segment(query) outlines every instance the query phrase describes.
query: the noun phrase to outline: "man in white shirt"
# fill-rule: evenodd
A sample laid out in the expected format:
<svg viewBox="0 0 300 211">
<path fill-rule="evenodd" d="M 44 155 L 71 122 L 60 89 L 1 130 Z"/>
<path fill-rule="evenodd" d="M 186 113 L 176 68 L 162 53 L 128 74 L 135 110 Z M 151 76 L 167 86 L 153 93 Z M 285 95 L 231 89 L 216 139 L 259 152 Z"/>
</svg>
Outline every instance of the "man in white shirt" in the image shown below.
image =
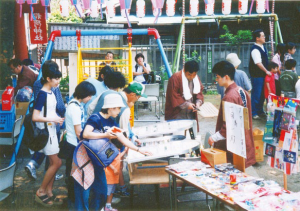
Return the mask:
<svg viewBox="0 0 300 211">
<path fill-rule="evenodd" d="M 252 87 L 253 87 L 251 96 L 252 118 L 256 120 L 261 118 L 262 117 L 266 117 L 266 115 L 263 109 L 264 99 L 264 81 L 266 74 L 271 76 L 271 73 L 267 70 L 268 62 L 268 53 L 266 49 L 263 45 L 265 42 L 265 35 L 263 31 L 261 30 L 257 30 L 253 32 L 253 38 L 255 41 L 254 45 L 251 48 L 250 52 L 251 52 L 249 64 L 249 71 L 251 78 Z"/>
<path fill-rule="evenodd" d="M 144 60 L 145 60 L 144 57 L 142 53 L 138 53 L 135 57 L 135 60 L 137 64 L 133 67 L 133 75 L 134 81 L 136 81 L 145 84 L 146 82 L 145 78 L 143 74 L 149 74 L 151 70 L 149 64 L 145 63 Z"/>
</svg>

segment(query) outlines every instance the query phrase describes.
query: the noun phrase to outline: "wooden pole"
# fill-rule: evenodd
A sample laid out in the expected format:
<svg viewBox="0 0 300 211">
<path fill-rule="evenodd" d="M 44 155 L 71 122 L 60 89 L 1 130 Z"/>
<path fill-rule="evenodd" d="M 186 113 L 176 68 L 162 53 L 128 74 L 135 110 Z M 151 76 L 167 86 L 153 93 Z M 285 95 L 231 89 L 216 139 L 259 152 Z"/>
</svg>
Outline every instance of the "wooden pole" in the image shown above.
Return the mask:
<svg viewBox="0 0 300 211">
<path fill-rule="evenodd" d="M 287 190 L 287 174 L 284 173 L 283 177 L 284 181 L 284 189 Z"/>
</svg>

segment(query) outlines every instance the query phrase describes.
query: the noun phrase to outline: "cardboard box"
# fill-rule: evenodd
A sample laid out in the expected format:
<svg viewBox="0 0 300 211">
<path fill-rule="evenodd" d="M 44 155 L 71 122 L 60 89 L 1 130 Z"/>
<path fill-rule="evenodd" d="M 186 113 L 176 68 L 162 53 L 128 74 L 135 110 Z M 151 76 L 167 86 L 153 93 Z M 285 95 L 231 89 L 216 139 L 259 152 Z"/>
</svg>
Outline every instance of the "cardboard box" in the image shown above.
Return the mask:
<svg viewBox="0 0 300 211">
<path fill-rule="evenodd" d="M 30 102 L 17 102 L 15 103 L 16 107 L 16 115 L 24 115 L 26 114 L 29 103 Z"/>
<path fill-rule="evenodd" d="M 214 149 L 208 148 L 210 149 L 203 149 L 201 152 L 201 161 L 208 164 L 213 167 L 218 164 L 220 164 L 227 163 L 227 159 L 226 152 L 218 149 Z"/>
<path fill-rule="evenodd" d="M 264 132 L 261 130 L 257 128 L 256 127 L 253 131 L 254 144 L 255 150 L 255 154 L 256 162 L 263 162 L 264 160 L 264 144 L 263 140 Z"/>
</svg>

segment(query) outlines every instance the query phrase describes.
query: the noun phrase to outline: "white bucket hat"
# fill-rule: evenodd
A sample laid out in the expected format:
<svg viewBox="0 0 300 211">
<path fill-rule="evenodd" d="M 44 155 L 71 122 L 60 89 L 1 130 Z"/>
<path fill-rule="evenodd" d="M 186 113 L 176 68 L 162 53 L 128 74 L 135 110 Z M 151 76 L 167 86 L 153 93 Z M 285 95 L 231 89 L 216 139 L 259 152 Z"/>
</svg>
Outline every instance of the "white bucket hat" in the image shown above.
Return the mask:
<svg viewBox="0 0 300 211">
<path fill-rule="evenodd" d="M 123 104 L 122 96 L 121 98 L 120 94 L 108 94 L 104 99 L 104 103 L 102 108 L 104 109 L 108 108 L 125 107 L 124 102 Z"/>
<path fill-rule="evenodd" d="M 229 62 L 235 67 L 239 66 L 241 63 L 241 61 L 238 57 L 236 53 L 231 53 L 227 55 L 226 60 Z"/>
</svg>

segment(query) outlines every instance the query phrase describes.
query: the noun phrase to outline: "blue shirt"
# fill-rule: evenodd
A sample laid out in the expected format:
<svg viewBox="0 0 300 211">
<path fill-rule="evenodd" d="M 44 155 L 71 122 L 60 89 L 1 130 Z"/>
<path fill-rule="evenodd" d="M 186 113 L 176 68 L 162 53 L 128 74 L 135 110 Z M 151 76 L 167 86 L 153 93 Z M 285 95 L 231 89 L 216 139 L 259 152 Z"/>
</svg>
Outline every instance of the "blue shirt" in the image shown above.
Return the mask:
<svg viewBox="0 0 300 211">
<path fill-rule="evenodd" d="M 80 138 L 83 139 L 83 133 L 87 125 L 93 126 L 94 130 L 96 129 L 103 133 L 104 133 L 112 127 L 114 126 L 118 127 L 118 124 L 110 117 L 107 119 L 104 118 L 98 113 L 90 116 L 85 125 L 80 135 Z"/>
</svg>

